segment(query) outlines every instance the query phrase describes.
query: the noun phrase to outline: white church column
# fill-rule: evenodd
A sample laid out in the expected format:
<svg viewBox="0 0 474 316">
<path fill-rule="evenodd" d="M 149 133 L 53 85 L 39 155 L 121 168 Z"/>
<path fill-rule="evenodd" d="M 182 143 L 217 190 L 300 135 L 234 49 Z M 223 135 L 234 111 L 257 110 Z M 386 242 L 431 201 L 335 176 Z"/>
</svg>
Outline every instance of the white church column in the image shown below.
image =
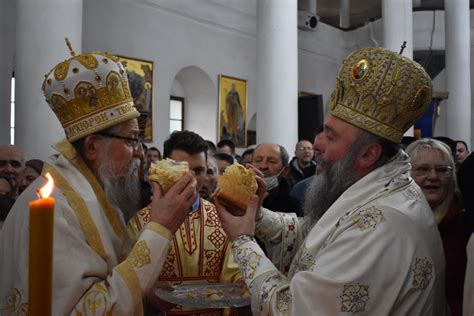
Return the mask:
<svg viewBox="0 0 474 316">
<path fill-rule="evenodd" d="M 257 0 L 257 143 L 272 142 L 282 145 L 291 152 L 297 141 L 297 108 L 298 100 L 297 87 L 298 83 L 297 10 L 297 1 L 291 0 Z"/>
<path fill-rule="evenodd" d="M 82 21 L 83 0 L 17 0 L 16 33 L 15 66 L 16 88 L 16 94 L 15 144 L 22 148 L 27 159 L 32 158 L 45 159 L 51 152 L 51 144 L 64 137 L 64 132 L 54 114 L 45 101 L 41 88 L 45 74 L 58 63 L 69 58 L 69 52 L 63 37 L 68 37 L 77 53 L 81 53 Z"/>
<path fill-rule="evenodd" d="M 411 59 L 413 59 L 413 25 L 412 0 L 382 0 L 382 14 L 383 36 L 383 47 L 396 52 L 399 52 L 404 41 L 406 41 L 406 46 L 403 51 L 402 55 Z M 413 126 L 404 134 L 407 136 L 413 136 L 414 132 Z"/>
<path fill-rule="evenodd" d="M 340 0 L 339 20 L 339 27 L 344 28 L 346 29 L 350 27 L 350 0 Z"/>
<path fill-rule="evenodd" d="M 447 89 L 449 93 L 446 106 L 447 124 L 446 128 L 447 136 L 455 140 L 464 140 L 467 144 L 471 144 L 471 104 L 470 81 L 470 25 L 469 0 L 459 0 L 455 1 L 445 1 L 445 30 L 446 64 Z"/>
<path fill-rule="evenodd" d="M 406 47 L 403 52 L 403 56 L 413 59 L 413 23 L 412 4 L 412 0 L 382 0 L 382 14 L 383 36 L 383 47 L 396 52 L 400 52 L 400 48 L 404 41 L 406 41 Z"/>
</svg>

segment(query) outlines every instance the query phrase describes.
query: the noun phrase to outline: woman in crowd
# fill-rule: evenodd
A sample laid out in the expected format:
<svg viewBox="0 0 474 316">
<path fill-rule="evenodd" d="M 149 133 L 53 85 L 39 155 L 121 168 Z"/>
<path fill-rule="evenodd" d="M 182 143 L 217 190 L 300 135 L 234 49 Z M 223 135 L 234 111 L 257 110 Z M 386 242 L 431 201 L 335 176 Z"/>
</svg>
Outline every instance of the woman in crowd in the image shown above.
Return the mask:
<svg viewBox="0 0 474 316">
<path fill-rule="evenodd" d="M 412 160 L 412 169 L 411 174 L 414 180 L 420 187 L 433 211 L 440 233 L 444 248 L 446 263 L 446 294 L 449 307 L 453 316 L 462 315 L 463 286 L 467 260 L 465 251 L 469 235 L 464 217 L 464 212 L 461 207 L 455 172 L 455 164 L 449 147 L 436 139 L 423 138 L 412 143 L 406 149 Z"/>
</svg>

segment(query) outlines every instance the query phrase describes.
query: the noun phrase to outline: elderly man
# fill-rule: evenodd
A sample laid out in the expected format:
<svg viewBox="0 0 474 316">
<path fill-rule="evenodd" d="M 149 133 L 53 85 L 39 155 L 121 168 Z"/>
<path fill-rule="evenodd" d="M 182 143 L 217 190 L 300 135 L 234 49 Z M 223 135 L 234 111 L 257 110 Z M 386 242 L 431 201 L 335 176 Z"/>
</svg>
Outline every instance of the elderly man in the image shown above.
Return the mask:
<svg viewBox="0 0 474 316">
<path fill-rule="evenodd" d="M 285 212 L 293 212 L 300 215 L 301 211 L 301 207 L 299 201 L 295 198 L 289 195 L 290 187 L 284 175 L 288 167 L 289 156 L 285 148 L 281 145 L 269 143 L 262 143 L 255 148 L 253 160 L 253 164 L 257 169 L 261 171 L 264 176 L 264 180 L 267 186 L 268 194 L 263 202 L 263 206 L 276 211 Z"/>
<path fill-rule="evenodd" d="M 296 143 L 295 150 L 295 157 L 290 161 L 289 166 L 289 171 L 286 176 L 286 178 L 290 187 L 290 191 L 294 186 L 294 185 L 302 180 L 315 175 L 316 164 L 314 160 L 314 152 L 313 145 L 310 141 L 306 140 L 302 140 Z"/>
<path fill-rule="evenodd" d="M 19 186 L 21 185 L 24 175 L 24 161 L 23 154 L 19 147 L 9 144 L 0 145 L 0 175 L 10 180 L 13 187 L 12 195 L 15 199 L 19 193 Z"/>
<path fill-rule="evenodd" d="M 257 212 L 259 201 L 256 195 L 250 201 L 246 214 L 241 217 L 233 216 L 216 200 L 224 228 L 231 239 L 234 256 L 252 293 L 252 310 L 261 315 L 376 315 L 444 315 L 446 310 L 443 248 L 435 220 L 423 193 L 410 177 L 410 159 L 398 145 L 404 133 L 426 110 L 431 100 L 432 86 L 430 77 L 420 65 L 396 53 L 380 48 L 364 48 L 351 53 L 343 62 L 330 103 L 330 112 L 325 121 L 323 135 L 315 142 L 315 149 L 320 152 L 317 177 L 308 194 L 304 209 L 306 217 L 300 221 L 291 214 L 274 213 L 262 208 Z M 290 266 L 287 273 L 280 273 L 266 257 L 253 238 L 255 232 L 260 238 L 280 240 L 283 260 Z"/>
<path fill-rule="evenodd" d="M 242 278 L 238 267 L 233 259 L 228 238 L 225 234 L 220 223 L 214 204 L 198 197 L 190 210 L 187 218 L 173 237 L 171 249 L 165 262 L 164 268 L 159 277 L 160 281 L 189 284 L 198 282 L 202 283 L 231 282 L 240 281 Z M 205 141 L 197 134 L 190 131 L 174 131 L 164 143 L 164 157 L 180 162 L 186 160 L 197 181 L 196 188 L 199 192 L 207 178 L 206 170 L 207 152 L 208 147 Z M 172 307 L 157 300 L 156 297 L 150 296 L 150 308 L 158 310 L 167 310 L 165 315 L 222 315 L 222 311 L 208 308 L 194 309 L 181 306 Z M 129 227 L 133 233 L 140 232 L 148 223 L 150 208 L 143 208 L 129 223 Z"/>
<path fill-rule="evenodd" d="M 43 174 L 50 173 L 55 185 L 53 196 L 55 200 L 52 315 L 92 315 L 99 314 L 130 315 L 143 314 L 143 299 L 154 286 L 170 248 L 172 236 L 182 223 L 197 195 L 196 182 L 192 174 L 188 174 L 163 196 L 157 184 L 153 189 L 154 196 L 150 214 L 150 221 L 134 245 L 128 235 L 125 223 L 138 210 L 139 190 L 137 170 L 143 154 L 139 137 L 138 113 L 133 104 L 125 70 L 117 58 L 107 53 L 96 52 L 80 55 L 71 52 L 73 57 L 59 64 L 48 73 L 43 84 L 43 90 L 47 101 L 65 129 L 66 139 L 55 145 L 56 152 L 44 166 Z M 28 305 L 28 258 L 29 224 L 28 202 L 38 199 L 35 190 L 44 184 L 45 178 L 41 175 L 22 194 L 14 206 L 4 226 L 0 240 L 0 310 L 6 314 L 24 313 Z M 82 88 L 87 88 L 92 95 L 85 97 L 77 93 Z"/>
</svg>

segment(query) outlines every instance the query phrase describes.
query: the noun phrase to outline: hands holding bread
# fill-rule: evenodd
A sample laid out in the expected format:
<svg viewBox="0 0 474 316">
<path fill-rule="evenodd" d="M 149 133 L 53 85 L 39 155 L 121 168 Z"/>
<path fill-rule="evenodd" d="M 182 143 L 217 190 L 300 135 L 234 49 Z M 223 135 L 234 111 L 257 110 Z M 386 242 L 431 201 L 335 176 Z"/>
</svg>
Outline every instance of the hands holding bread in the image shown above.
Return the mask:
<svg viewBox="0 0 474 316">
<path fill-rule="evenodd" d="M 186 218 L 191 207 L 197 198 L 196 181 L 193 175 L 189 170 L 186 163 L 179 163 L 169 160 L 162 160 L 150 167 L 150 175 L 149 179 L 152 184 L 153 196 L 150 213 L 150 220 L 160 224 L 167 228 L 173 235 Z"/>
<path fill-rule="evenodd" d="M 253 235 L 255 230 L 255 219 L 261 207 L 262 202 L 266 195 L 266 185 L 262 178 L 256 174 L 262 175 L 255 167 L 247 164 L 248 170 L 239 164 L 235 164 L 228 167 L 223 175 L 218 178 L 218 185 L 217 192 L 212 200 L 216 206 L 223 228 L 230 239 L 233 240 L 241 235 Z"/>
<path fill-rule="evenodd" d="M 232 240 L 241 234 L 254 234 L 255 219 L 261 207 L 262 202 L 266 195 L 266 185 L 259 170 L 248 164 L 246 168 L 239 164 L 233 164 L 227 168 L 224 174 L 218 178 L 218 186 L 213 201 L 217 208 L 224 230 Z M 152 184 L 153 196 L 150 213 L 150 220 L 159 223 L 168 229 L 174 234 L 183 222 L 188 214 L 192 205 L 196 200 L 198 194 L 196 188 L 196 181 L 186 162 L 178 163 L 169 159 L 165 159 L 152 164 L 149 170 L 149 179 Z"/>
</svg>

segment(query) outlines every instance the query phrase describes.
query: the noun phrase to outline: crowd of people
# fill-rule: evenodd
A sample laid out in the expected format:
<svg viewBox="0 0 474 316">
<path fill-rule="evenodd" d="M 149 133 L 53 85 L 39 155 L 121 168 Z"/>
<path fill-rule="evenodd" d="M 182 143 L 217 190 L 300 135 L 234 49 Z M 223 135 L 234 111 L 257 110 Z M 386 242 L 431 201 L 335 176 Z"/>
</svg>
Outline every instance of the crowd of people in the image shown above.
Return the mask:
<svg viewBox="0 0 474 316">
<path fill-rule="evenodd" d="M 43 89 L 46 99 L 65 129 L 66 139 L 55 145 L 56 152 L 46 164 L 37 159 L 25 161 L 21 149 L 14 145 L 0 145 L 0 221 L 6 221 L 0 232 L 0 311 L 8 314 L 23 311 L 28 305 L 28 203 L 36 198 L 35 189 L 44 183 L 47 171 L 55 178 L 56 207 L 54 233 L 53 314 L 107 314 L 128 315 L 144 313 L 174 315 L 327 315 L 354 313 L 366 315 L 474 315 L 474 221 L 471 190 L 473 157 L 464 141 L 441 138 L 403 139 L 404 132 L 425 112 L 431 98 L 432 84 L 428 74 L 416 63 L 396 53 L 380 48 L 364 48 L 351 53 L 343 62 L 331 100 L 329 113 L 313 139 L 301 139 L 295 145 L 292 160 L 285 147 L 274 143 L 261 143 L 245 148 L 239 156 L 232 140 L 222 140 L 216 144 L 191 131 L 176 131 L 163 143 L 163 155 L 157 147 L 147 147 L 139 139 L 138 112 L 133 105 L 123 67 L 114 55 L 97 52 L 76 56 L 67 61 L 69 69 L 58 78 L 56 69 L 64 69 L 64 63 L 58 64 L 45 78 Z M 153 288 L 165 284 L 192 284 L 197 283 L 238 283 L 251 295 L 251 308 L 228 309 L 194 308 L 173 304 L 157 297 Z M 245 214 L 237 216 L 228 210 L 229 206 L 214 195 L 218 176 L 237 162 L 256 172 L 258 190 L 250 200 Z M 150 164 L 166 158 L 187 162 L 190 171 L 166 193 L 147 177 Z M 89 81 L 92 90 L 115 98 L 102 97 L 95 100 L 94 109 L 80 96 L 66 93 Z M 400 70 L 407 78 L 396 86 L 391 76 L 375 80 L 380 72 L 396 75 Z M 108 77 L 121 81 L 114 91 L 106 90 Z M 70 112 L 72 103 L 85 107 L 80 111 Z M 96 122 L 83 129 L 80 122 Z M 96 61 L 93 69 L 84 59 Z"/>
</svg>

